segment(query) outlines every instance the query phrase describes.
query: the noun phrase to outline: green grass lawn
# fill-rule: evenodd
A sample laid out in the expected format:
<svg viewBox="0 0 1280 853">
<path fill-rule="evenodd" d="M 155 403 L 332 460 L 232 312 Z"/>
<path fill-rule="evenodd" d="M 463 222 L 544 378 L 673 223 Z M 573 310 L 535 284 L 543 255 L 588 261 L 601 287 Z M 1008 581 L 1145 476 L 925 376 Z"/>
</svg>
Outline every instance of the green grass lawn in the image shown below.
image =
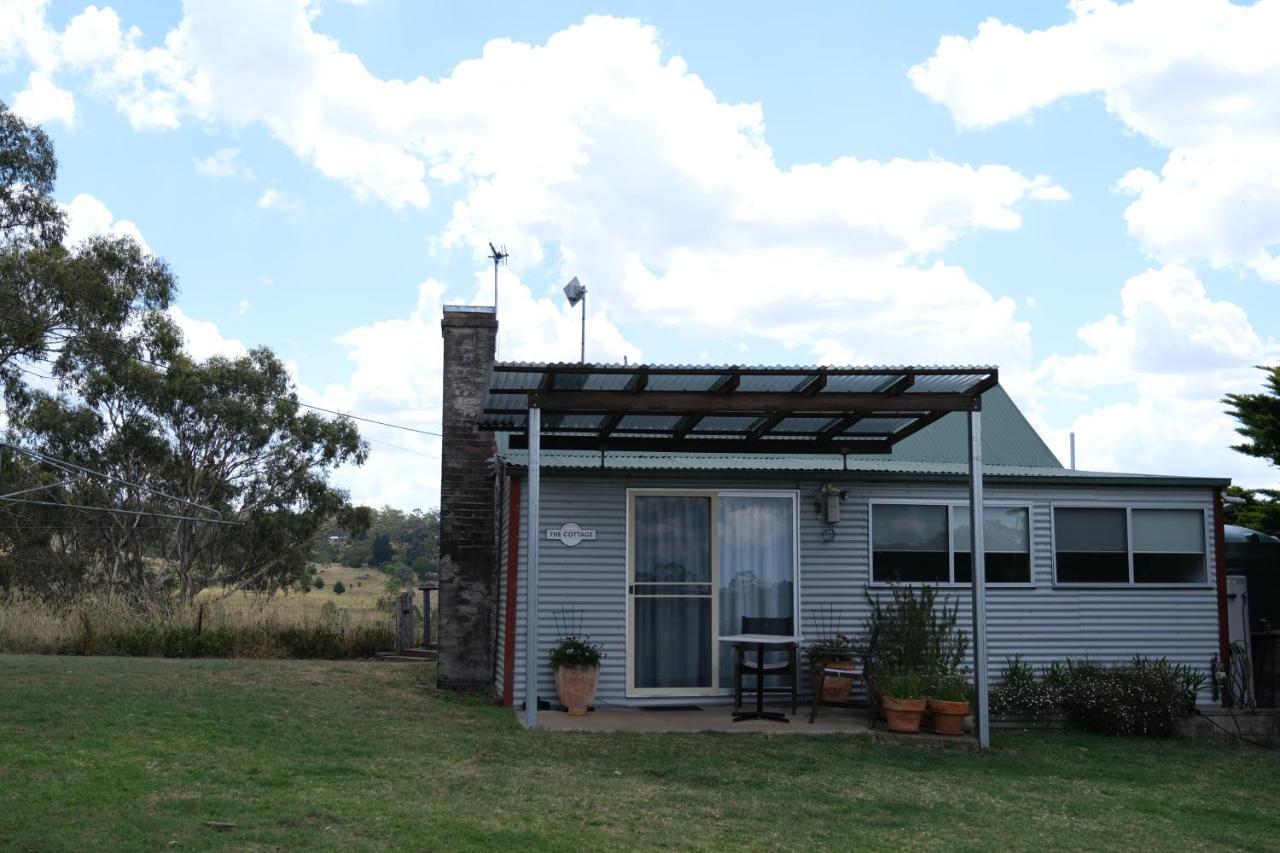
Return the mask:
<svg viewBox="0 0 1280 853">
<path fill-rule="evenodd" d="M 0 850 L 94 850 L 234 847 L 240 849 L 514 848 L 567 850 L 647 847 L 733 849 L 980 849 L 1003 848 L 1274 849 L 1280 842 L 1280 756 L 1254 748 L 1217 748 L 1181 742 L 1117 740 L 1075 735 L 997 733 L 994 750 L 984 755 L 872 744 L 860 738 L 695 734 L 525 733 L 510 712 L 479 701 L 440 696 L 424 683 L 432 672 L 424 666 L 350 662 L 187 660 L 0 656 Z M 210 820 L 236 823 L 228 832 L 206 827 Z"/>
</svg>

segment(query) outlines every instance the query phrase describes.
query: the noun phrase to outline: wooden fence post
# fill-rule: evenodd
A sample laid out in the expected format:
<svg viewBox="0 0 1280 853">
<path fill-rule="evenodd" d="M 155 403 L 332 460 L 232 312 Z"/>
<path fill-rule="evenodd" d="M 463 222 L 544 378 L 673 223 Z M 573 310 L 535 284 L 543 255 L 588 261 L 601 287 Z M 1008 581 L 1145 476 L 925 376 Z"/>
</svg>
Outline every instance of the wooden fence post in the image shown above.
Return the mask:
<svg viewBox="0 0 1280 853">
<path fill-rule="evenodd" d="M 414 647 L 414 623 L 413 600 L 412 594 L 407 592 L 399 594 L 396 618 L 397 651 L 403 651 Z"/>
</svg>

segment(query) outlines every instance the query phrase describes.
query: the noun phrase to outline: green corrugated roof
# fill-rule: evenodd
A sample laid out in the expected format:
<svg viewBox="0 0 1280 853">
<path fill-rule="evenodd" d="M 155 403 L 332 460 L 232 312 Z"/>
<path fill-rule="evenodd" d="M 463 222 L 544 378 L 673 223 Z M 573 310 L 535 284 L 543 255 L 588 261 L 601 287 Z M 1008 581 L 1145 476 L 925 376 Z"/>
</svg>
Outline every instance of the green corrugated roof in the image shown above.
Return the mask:
<svg viewBox="0 0 1280 853">
<path fill-rule="evenodd" d="M 880 475 L 888 478 L 967 477 L 967 414 L 955 411 L 896 445 L 890 454 L 840 456 L 817 454 L 711 454 L 610 451 L 542 451 L 542 467 L 571 469 L 752 471 L 845 471 Z M 1226 486 L 1229 479 L 1066 470 L 1002 388 L 996 387 L 984 393 L 982 415 L 984 473 L 987 477 L 1094 484 L 1137 485 Z M 497 435 L 502 459 L 513 467 L 527 467 L 528 451 L 507 449 L 504 433 Z"/>
</svg>

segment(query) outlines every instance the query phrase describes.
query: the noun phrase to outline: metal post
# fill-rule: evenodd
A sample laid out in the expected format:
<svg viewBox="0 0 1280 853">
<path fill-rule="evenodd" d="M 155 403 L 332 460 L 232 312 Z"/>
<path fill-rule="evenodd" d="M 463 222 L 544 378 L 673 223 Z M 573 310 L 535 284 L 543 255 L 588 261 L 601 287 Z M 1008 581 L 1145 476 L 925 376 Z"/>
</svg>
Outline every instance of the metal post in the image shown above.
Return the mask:
<svg viewBox="0 0 1280 853">
<path fill-rule="evenodd" d="M 584 288 L 582 303 L 581 331 L 580 344 L 580 363 L 585 363 L 585 326 L 587 302 L 587 294 Z"/>
<path fill-rule="evenodd" d="M 979 747 L 986 750 L 990 745 L 990 724 L 988 708 L 988 675 L 986 629 L 985 555 L 984 530 L 981 419 L 980 410 L 969 412 L 969 489 L 972 577 L 972 606 L 974 669 L 975 718 Z"/>
<path fill-rule="evenodd" d="M 526 620 L 525 643 L 526 660 L 525 671 L 525 726 L 531 730 L 537 727 L 538 633 L 538 562 L 540 491 L 540 409 L 532 405 L 528 412 L 527 436 L 528 440 L 528 487 L 526 579 Z"/>
<path fill-rule="evenodd" d="M 1070 432 L 1070 470 L 1076 470 L 1076 449 L 1075 432 Z"/>
</svg>

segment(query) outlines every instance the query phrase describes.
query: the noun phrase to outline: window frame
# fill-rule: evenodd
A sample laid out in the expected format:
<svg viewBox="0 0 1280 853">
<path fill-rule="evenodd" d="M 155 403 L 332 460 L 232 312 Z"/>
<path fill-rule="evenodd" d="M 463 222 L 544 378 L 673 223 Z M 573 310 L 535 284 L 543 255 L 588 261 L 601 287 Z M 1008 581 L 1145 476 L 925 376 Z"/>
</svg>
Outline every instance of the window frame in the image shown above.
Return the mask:
<svg viewBox="0 0 1280 853">
<path fill-rule="evenodd" d="M 714 682 L 718 681 L 719 663 L 723 645 L 718 639 L 719 627 L 719 498 L 724 497 L 755 497 L 790 498 L 792 507 L 793 551 L 793 591 L 794 625 L 797 636 L 801 636 L 802 532 L 800 510 L 801 494 L 799 489 L 684 487 L 626 487 L 625 494 L 626 507 L 624 539 L 625 557 L 623 578 L 624 642 L 624 695 L 629 699 L 665 699 L 733 696 L 733 689 L 714 686 L 710 688 L 650 688 L 636 687 L 634 682 L 632 604 L 633 595 L 629 590 L 634 572 L 635 497 L 709 497 L 711 501 L 711 554 L 712 566 L 711 623 L 713 630 L 711 663 Z"/>
<path fill-rule="evenodd" d="M 867 500 L 867 531 L 868 587 L 887 588 L 897 585 L 912 587 L 934 586 L 942 588 L 972 589 L 972 581 L 955 581 L 955 547 L 953 527 L 954 513 L 958 508 L 968 512 L 969 502 L 939 499 L 879 498 Z M 875 570 L 874 509 L 876 505 L 942 506 L 947 508 L 947 524 L 946 531 L 948 570 L 948 580 L 944 582 L 916 581 L 899 582 L 876 579 Z M 1029 588 L 1035 586 L 1035 573 L 1033 519 L 1033 507 L 1029 502 L 1016 500 L 992 500 L 983 502 L 983 507 L 1024 509 L 1027 514 L 1027 535 L 1028 579 L 1024 581 L 986 581 L 985 586 L 989 588 Z"/>
<path fill-rule="evenodd" d="M 1213 545 L 1215 532 L 1212 528 L 1209 510 L 1203 504 L 1187 502 L 1174 503 L 1054 501 L 1050 505 L 1050 541 L 1052 561 L 1052 583 L 1054 588 L 1073 589 L 1124 589 L 1128 590 L 1165 589 L 1199 589 L 1214 588 L 1213 563 L 1210 550 Z M 1057 509 L 1112 509 L 1125 511 L 1126 550 L 1128 565 L 1128 579 L 1123 582 L 1090 581 L 1076 582 L 1058 580 Z M 1134 510 L 1178 510 L 1199 512 L 1202 519 L 1203 549 L 1201 553 L 1204 571 L 1203 580 L 1187 582 L 1139 582 L 1135 580 L 1133 530 L 1132 519 Z M 1161 553 L 1141 551 L 1136 553 Z"/>
</svg>

